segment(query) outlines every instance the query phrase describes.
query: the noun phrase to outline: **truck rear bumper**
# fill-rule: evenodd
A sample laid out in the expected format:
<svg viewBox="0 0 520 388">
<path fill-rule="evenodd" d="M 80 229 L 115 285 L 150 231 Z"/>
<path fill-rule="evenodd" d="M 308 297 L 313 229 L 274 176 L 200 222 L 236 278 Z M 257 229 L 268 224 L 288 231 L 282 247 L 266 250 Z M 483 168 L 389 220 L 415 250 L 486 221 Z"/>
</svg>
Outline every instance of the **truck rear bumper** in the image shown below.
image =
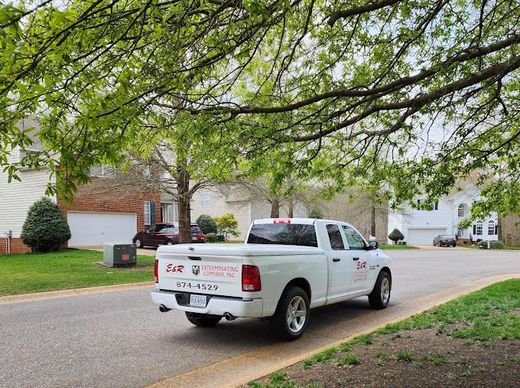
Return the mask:
<svg viewBox="0 0 520 388">
<path fill-rule="evenodd" d="M 205 308 L 193 307 L 186 305 L 178 305 L 176 295 L 181 293 L 167 291 L 153 290 L 151 294 L 153 302 L 158 305 L 163 305 L 168 308 L 173 309 L 203 314 L 218 315 L 223 316 L 226 312 L 236 317 L 258 318 L 263 317 L 263 303 L 262 299 L 243 300 L 238 298 L 232 298 L 216 296 L 211 296 Z"/>
</svg>

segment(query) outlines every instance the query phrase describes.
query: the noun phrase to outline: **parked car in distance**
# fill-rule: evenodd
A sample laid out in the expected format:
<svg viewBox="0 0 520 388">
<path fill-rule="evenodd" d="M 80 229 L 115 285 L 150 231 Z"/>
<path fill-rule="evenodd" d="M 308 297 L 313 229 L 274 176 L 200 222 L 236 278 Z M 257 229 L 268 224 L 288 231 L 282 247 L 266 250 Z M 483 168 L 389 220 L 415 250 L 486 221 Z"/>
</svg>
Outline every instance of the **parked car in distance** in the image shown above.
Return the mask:
<svg viewBox="0 0 520 388">
<path fill-rule="evenodd" d="M 456 238 L 450 235 L 439 235 L 434 238 L 433 243 L 434 246 L 440 246 L 438 247 L 445 246 L 451 246 L 455 247 L 457 243 Z"/>
<path fill-rule="evenodd" d="M 179 228 L 177 223 L 161 223 L 159 224 L 153 224 L 142 231 L 137 233 L 132 240 L 138 249 L 146 246 L 157 247 L 160 245 L 171 245 L 179 243 Z M 200 227 L 196 224 L 191 224 L 192 235 L 192 239 L 191 243 L 205 243 L 205 237 Z"/>
</svg>

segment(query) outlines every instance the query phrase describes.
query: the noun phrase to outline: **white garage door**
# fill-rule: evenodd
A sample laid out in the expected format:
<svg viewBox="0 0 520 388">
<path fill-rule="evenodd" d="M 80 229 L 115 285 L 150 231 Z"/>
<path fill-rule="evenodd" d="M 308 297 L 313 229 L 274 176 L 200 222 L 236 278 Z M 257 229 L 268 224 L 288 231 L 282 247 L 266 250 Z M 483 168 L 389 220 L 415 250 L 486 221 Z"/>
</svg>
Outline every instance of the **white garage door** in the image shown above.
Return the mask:
<svg viewBox="0 0 520 388">
<path fill-rule="evenodd" d="M 446 229 L 432 229 L 418 228 L 416 229 L 408 229 L 408 233 L 407 244 L 412 245 L 414 244 L 431 245 L 433 244 L 433 239 L 438 235 L 446 233 Z"/>
<path fill-rule="evenodd" d="M 101 245 L 105 243 L 130 243 L 137 230 L 136 217 L 135 213 L 129 214 L 88 213 L 76 212 L 67 212 L 67 219 L 71 232 L 71 238 L 69 241 L 69 246 L 77 246 L 75 247 Z"/>
</svg>

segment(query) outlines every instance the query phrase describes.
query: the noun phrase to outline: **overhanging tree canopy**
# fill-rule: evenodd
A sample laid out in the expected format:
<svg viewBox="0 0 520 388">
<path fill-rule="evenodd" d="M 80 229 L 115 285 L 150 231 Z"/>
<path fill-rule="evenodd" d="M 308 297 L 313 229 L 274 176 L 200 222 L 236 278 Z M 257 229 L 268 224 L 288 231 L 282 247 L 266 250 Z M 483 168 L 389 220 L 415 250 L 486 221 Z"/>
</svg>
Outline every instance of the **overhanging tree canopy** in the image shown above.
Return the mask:
<svg viewBox="0 0 520 388">
<path fill-rule="evenodd" d="M 2 129 L 0 140 L 3 146 L 28 143 L 14 125 L 21 116 L 36 113 L 42 118 L 42 138 L 51 149 L 61 152 L 59 156 L 48 153 L 39 158 L 55 159 L 67 185 L 82 179 L 85 165 L 119 157 L 130 141 L 146 128 L 146 115 L 161 109 L 209 116 L 206 133 L 195 131 L 189 136 L 216 135 L 238 155 L 258 160 L 263 167 L 281 143 L 286 147 L 279 163 L 271 163 L 282 177 L 287 169 L 295 169 L 307 175 L 317 175 L 341 185 L 360 180 L 380 179 L 390 182 L 398 199 L 409 199 L 422 188 L 435 197 L 446 192 L 458 177 L 479 170 L 487 201 L 480 207 L 484 211 L 490 208 L 507 212 L 520 210 L 519 31 L 520 7 L 517 1 L 382 0 L 368 1 L 252 1 L 220 0 L 196 1 L 93 0 L 85 1 L 25 1 L 18 9 L 3 5 L 0 40 L 0 100 Z"/>
</svg>

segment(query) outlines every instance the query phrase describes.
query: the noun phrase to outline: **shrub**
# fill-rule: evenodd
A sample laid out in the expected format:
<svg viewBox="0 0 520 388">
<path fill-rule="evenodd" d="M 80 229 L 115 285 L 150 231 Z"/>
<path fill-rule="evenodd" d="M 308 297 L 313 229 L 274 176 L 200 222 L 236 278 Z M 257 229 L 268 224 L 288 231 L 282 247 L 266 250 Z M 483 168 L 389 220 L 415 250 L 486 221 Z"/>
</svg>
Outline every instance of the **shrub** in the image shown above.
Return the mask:
<svg viewBox="0 0 520 388">
<path fill-rule="evenodd" d="M 403 240 L 404 239 L 404 235 L 396 228 L 388 235 L 388 238 L 396 244 L 399 240 Z"/>
<path fill-rule="evenodd" d="M 490 241 L 489 243 L 490 245 L 490 249 L 503 249 L 505 248 L 505 244 L 501 241 L 500 240 L 498 241 Z M 484 240 L 483 240 L 478 243 L 478 247 L 482 249 L 487 249 L 488 247 L 488 241 Z"/>
<path fill-rule="evenodd" d="M 503 249 L 505 248 L 505 244 L 501 241 L 499 240 L 497 241 L 492 241 L 491 244 L 491 248 L 494 249 Z"/>
<path fill-rule="evenodd" d="M 71 236 L 69 227 L 65 219 L 61 213 L 57 205 L 53 203 L 51 199 L 44 197 L 33 204 L 30 208 L 23 226 L 21 237 L 23 243 L 31 247 L 33 252 L 46 252 L 58 250 L 62 244 L 69 240 Z"/>
<path fill-rule="evenodd" d="M 197 219 L 196 222 L 201 229 L 204 234 L 209 234 L 211 233 L 216 234 L 217 232 L 217 225 L 215 221 L 211 216 L 205 214 L 201 214 Z"/>
<path fill-rule="evenodd" d="M 238 222 L 234 215 L 228 213 L 216 218 L 215 219 L 217 225 L 218 233 L 224 235 L 225 241 L 231 235 L 236 237 L 240 235 L 238 228 Z"/>
<path fill-rule="evenodd" d="M 206 233 L 205 236 L 206 241 L 211 243 L 214 242 L 218 242 L 216 233 Z"/>
</svg>

